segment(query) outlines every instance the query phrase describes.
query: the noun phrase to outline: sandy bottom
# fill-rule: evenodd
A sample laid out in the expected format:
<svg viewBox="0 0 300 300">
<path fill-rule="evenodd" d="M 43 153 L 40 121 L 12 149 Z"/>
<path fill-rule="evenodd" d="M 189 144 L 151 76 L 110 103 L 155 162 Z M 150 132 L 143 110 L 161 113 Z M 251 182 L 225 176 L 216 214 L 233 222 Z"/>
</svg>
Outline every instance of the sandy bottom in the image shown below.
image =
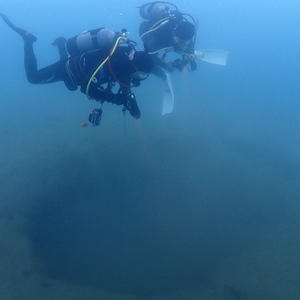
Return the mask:
<svg viewBox="0 0 300 300">
<path fill-rule="evenodd" d="M 171 295 L 151 298 L 152 299 L 221 299 L 229 300 L 240 299 L 300 299 L 299 282 L 300 274 L 299 241 L 295 244 L 294 236 L 287 234 L 292 231 L 288 224 L 284 227 L 277 228 L 270 232 L 264 232 L 264 238 L 256 250 L 250 253 L 246 252 L 226 262 L 216 270 L 215 274 L 200 286 L 198 290 L 186 291 Z M 1 281 L 0 290 L 1 300 L 21 300 L 70 299 L 75 300 L 92 299 L 111 299 L 134 300 L 139 298 L 133 296 L 112 294 L 88 287 L 71 285 L 47 279 L 39 273 L 39 263 L 33 260 L 28 241 L 19 233 L 22 220 L 18 218 L 17 214 L 8 214 L 1 211 L 1 245 L 0 252 L 1 266 L 0 275 Z"/>
<path fill-rule="evenodd" d="M 53 119 L 47 118 L 52 127 L 39 128 L 32 125 L 39 119 L 26 124 L 31 130 L 25 131 L 28 136 L 24 137 L 20 128 L 8 130 L 4 133 L 8 139 L 3 147 L 0 177 L 1 182 L 0 205 L 0 300 L 81 300 L 112 299 L 129 300 L 142 299 L 135 296 L 114 294 L 85 286 L 77 286 L 47 278 L 42 272 L 43 266 L 33 255 L 30 243 L 24 230 L 29 222 L 26 216 L 27 207 L 31 205 L 28 195 L 33 194 L 38 194 L 40 190 L 51 187 L 50 181 L 60 176 L 53 171 L 53 178 L 47 178 L 47 182 L 39 182 L 27 185 L 27 178 L 36 177 L 37 170 L 44 165 L 50 165 L 56 161 L 55 153 L 73 154 L 75 148 L 77 152 L 85 152 L 90 146 L 94 138 L 94 133 L 87 137 L 85 133 L 74 132 L 74 129 L 60 131 L 63 118 L 57 120 L 55 111 Z M 300 223 L 299 219 L 300 207 L 297 201 L 299 193 L 297 182 L 291 182 L 288 194 L 291 200 L 291 195 L 295 195 L 294 202 L 286 213 L 284 217 L 260 227 L 260 231 L 255 242 L 255 247 L 250 246 L 232 256 L 223 259 L 205 281 L 200 282 L 197 289 L 180 291 L 173 294 L 148 298 L 152 300 L 175 299 L 234 300 L 265 300 L 300 299 L 300 244 L 299 233 Z M 122 127 L 122 120 L 114 126 L 107 125 L 111 131 L 119 132 Z M 66 128 L 74 128 L 74 121 L 80 119 L 78 113 Z M 143 130 L 135 129 L 139 133 L 133 138 L 143 139 Z M 68 111 L 69 107 L 67 103 L 64 115 L 72 116 L 72 111 Z M 103 139 L 103 134 L 99 133 L 97 140 Z M 103 123 L 102 132 L 108 130 Z M 34 146 L 37 136 L 42 136 Z M 129 121 L 128 131 L 132 130 Z M 111 148 L 115 148 L 116 144 L 112 143 Z M 116 139 L 112 134 L 111 140 Z M 15 151 L 17 155 L 10 155 Z M 110 149 L 105 148 L 108 153 Z M 18 153 L 18 148 L 22 154 Z"/>
<path fill-rule="evenodd" d="M 175 294 L 154 297 L 153 300 L 172 299 L 199 299 L 222 300 L 255 299 L 259 300 L 300 299 L 300 240 L 298 235 L 300 222 L 295 216 L 300 207 L 298 206 L 288 219 L 280 221 L 271 227 L 262 228 L 254 249 L 250 247 L 237 255 L 223 260 L 222 264 L 218 265 L 211 277 L 199 284 L 199 289 L 179 292 Z M 24 215 L 26 207 L 22 201 L 22 193 L 16 191 L 22 184 L 16 177 L 14 185 L 4 186 L 1 191 L 0 218 L 0 290 L 1 300 L 41 300 L 52 299 L 75 300 L 112 299 L 129 300 L 142 299 L 135 296 L 112 294 L 94 288 L 83 286 L 76 286 L 46 278 L 41 271 L 42 267 L 40 262 L 33 257 L 30 247 L 30 242 L 22 231 L 28 221 Z"/>
</svg>

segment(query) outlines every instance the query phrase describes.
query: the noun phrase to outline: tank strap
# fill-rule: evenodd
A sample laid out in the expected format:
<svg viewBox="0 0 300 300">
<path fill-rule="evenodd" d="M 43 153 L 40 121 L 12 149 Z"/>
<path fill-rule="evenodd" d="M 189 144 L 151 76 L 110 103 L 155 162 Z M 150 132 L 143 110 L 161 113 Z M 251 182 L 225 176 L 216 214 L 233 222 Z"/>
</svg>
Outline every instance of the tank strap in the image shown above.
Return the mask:
<svg viewBox="0 0 300 300">
<path fill-rule="evenodd" d="M 77 90 L 78 86 L 78 84 L 76 82 L 75 77 L 74 77 L 72 72 L 70 68 L 70 63 L 68 59 L 65 66 L 66 76 L 66 80 L 65 78 L 64 82 L 66 86 L 69 90 L 73 91 Z"/>
<path fill-rule="evenodd" d="M 98 32 L 102 30 L 103 29 L 105 28 L 103 27 L 100 28 L 92 30 L 89 31 L 91 36 L 92 42 L 94 48 L 97 49 L 99 48 L 98 39 Z"/>
</svg>

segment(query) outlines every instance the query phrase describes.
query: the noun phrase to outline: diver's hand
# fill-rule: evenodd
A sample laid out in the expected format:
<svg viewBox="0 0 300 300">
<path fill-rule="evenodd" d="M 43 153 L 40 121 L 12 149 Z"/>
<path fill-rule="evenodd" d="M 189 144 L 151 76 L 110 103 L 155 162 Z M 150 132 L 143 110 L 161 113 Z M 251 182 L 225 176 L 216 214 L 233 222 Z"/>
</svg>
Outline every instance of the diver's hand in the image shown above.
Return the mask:
<svg viewBox="0 0 300 300">
<path fill-rule="evenodd" d="M 191 71 L 195 71 L 197 68 L 197 62 L 196 64 L 195 60 L 194 60 L 190 61 L 190 63 Z"/>
<path fill-rule="evenodd" d="M 93 97 L 91 97 L 97 101 L 97 102 L 102 101 L 113 102 L 116 95 L 112 92 L 109 90 L 103 90 L 96 89 L 93 94 Z"/>
<path fill-rule="evenodd" d="M 173 68 L 176 69 L 181 72 L 182 71 L 184 66 L 183 65 L 181 60 L 179 59 L 177 59 L 173 61 L 172 64 Z"/>
<path fill-rule="evenodd" d="M 123 94 L 119 93 L 118 94 L 114 94 L 113 98 L 111 102 L 114 104 L 118 105 L 122 105 L 125 104 L 126 100 L 126 99 Z"/>
<path fill-rule="evenodd" d="M 176 66 L 174 66 L 174 62 L 167 62 L 169 63 L 165 63 L 164 68 L 166 71 L 170 72 L 174 72 L 176 70 Z"/>
<path fill-rule="evenodd" d="M 126 98 L 125 107 L 130 113 L 133 118 L 139 119 L 141 115 L 139 108 L 136 101 L 135 95 L 133 93 L 129 93 Z"/>
</svg>

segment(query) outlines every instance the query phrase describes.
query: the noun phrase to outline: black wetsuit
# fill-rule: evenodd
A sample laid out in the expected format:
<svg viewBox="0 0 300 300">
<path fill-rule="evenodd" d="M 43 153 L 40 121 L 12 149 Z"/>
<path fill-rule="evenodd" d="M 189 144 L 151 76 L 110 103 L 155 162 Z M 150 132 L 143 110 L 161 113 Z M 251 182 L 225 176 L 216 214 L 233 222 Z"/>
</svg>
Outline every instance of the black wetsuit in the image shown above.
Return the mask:
<svg viewBox="0 0 300 300">
<path fill-rule="evenodd" d="M 117 41 L 113 41 L 115 34 L 109 30 L 105 32 L 108 36 L 103 36 L 105 42 L 102 47 L 95 47 L 96 50 L 81 53 L 77 50 L 76 55 L 68 57 L 65 46 L 66 39 L 62 37 L 55 40 L 52 44 L 58 46 L 60 55 L 60 61 L 39 70 L 37 69 L 37 63 L 33 48 L 33 44 L 37 39 L 36 37 L 24 29 L 16 26 L 1 12 L 0 16 L 9 27 L 20 35 L 24 41 L 24 61 L 27 78 L 30 83 L 37 84 L 44 84 L 64 81 L 67 87 L 71 90 L 77 90 L 78 86 L 81 86 L 81 91 L 97 101 L 106 101 L 114 103 L 118 105 L 124 105 L 124 108 L 128 110 L 133 117 L 138 119 L 141 115 L 134 95 L 130 89 L 132 83 L 135 87 L 140 84 L 141 76 L 136 66 L 139 65 L 140 71 L 150 72 L 152 64 L 146 63 L 143 67 L 144 62 L 141 57 L 141 53 L 137 52 L 130 55 L 130 51 L 134 50 L 132 46 L 127 44 L 121 45 L 116 45 L 111 54 L 107 42 L 111 41 L 114 46 Z M 119 82 L 120 88 L 116 95 L 112 91 L 115 82 Z M 95 34 L 91 35 L 91 37 L 94 45 Z M 72 39 L 76 45 L 77 36 Z M 98 32 L 105 28 L 100 28 L 95 31 Z M 103 84 L 107 84 L 105 88 Z"/>
<path fill-rule="evenodd" d="M 156 52 L 160 50 L 168 48 L 172 48 L 175 46 L 173 40 L 172 32 L 177 25 L 180 21 L 180 19 L 175 17 L 173 18 L 170 17 L 165 20 L 162 20 L 156 23 L 155 21 L 145 21 L 141 23 L 139 31 L 140 35 L 151 30 L 151 32 L 144 34 L 142 38 L 144 44 L 145 50 L 149 52 L 149 53 Z M 181 49 L 174 49 L 175 51 Z"/>
<path fill-rule="evenodd" d="M 64 81 L 67 87 L 71 90 L 76 90 L 79 85 L 83 93 L 86 93 L 86 88 L 89 81 L 94 72 L 108 56 L 107 50 L 95 50 L 76 56 L 61 60 L 53 64 L 39 70 L 37 68 L 37 63 L 32 43 L 25 43 L 24 47 L 25 51 L 25 68 L 28 81 L 35 84 L 45 84 L 60 81 Z M 100 69 L 91 83 L 89 89 L 89 96 L 98 101 L 103 100 L 120 104 L 121 98 L 126 97 L 130 92 L 131 81 L 130 76 L 135 70 L 129 59 L 129 52 L 133 49 L 129 46 L 119 45 L 110 58 L 111 69 L 107 61 Z M 116 95 L 112 93 L 110 83 L 120 82 L 120 92 Z M 103 84 L 108 84 L 107 87 L 102 87 Z"/>
<path fill-rule="evenodd" d="M 153 60 L 154 64 L 152 71 L 152 73 L 156 75 L 165 79 L 165 72 L 161 68 L 161 67 L 169 71 L 175 71 L 175 64 L 171 69 L 168 63 L 158 57 L 158 52 L 161 50 L 168 49 L 174 51 L 183 55 L 183 51 L 178 45 L 174 43 L 173 32 L 179 24 L 183 20 L 181 12 L 176 11 L 172 11 L 169 17 L 161 20 L 149 20 L 142 22 L 139 29 L 139 33 L 142 38 L 144 45 L 145 50 L 152 55 Z M 194 53 L 194 41 L 191 41 L 185 50 L 184 54 Z"/>
<path fill-rule="evenodd" d="M 59 81 L 65 81 L 66 77 L 66 74 L 65 70 L 66 60 L 61 60 L 51 65 L 37 71 L 37 63 L 33 48 L 32 42 L 26 42 L 25 40 L 24 47 L 24 61 L 27 78 L 30 83 L 37 84 L 42 84 L 51 83 Z"/>
</svg>

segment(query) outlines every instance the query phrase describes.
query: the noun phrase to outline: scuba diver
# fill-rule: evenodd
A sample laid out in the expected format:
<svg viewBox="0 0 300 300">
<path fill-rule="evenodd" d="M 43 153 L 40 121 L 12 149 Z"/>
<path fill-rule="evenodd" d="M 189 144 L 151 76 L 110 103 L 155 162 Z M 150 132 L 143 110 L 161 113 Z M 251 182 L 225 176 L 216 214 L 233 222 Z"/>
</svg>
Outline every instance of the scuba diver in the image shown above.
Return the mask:
<svg viewBox="0 0 300 300">
<path fill-rule="evenodd" d="M 170 76 L 168 72 L 172 72 L 176 70 L 181 71 L 186 67 L 191 71 L 197 70 L 196 58 L 208 63 L 225 66 L 228 53 L 227 51 L 207 49 L 209 50 L 195 50 L 196 34 L 198 23 L 190 14 L 182 13 L 178 10 L 177 6 L 169 2 L 159 1 L 146 3 L 139 8 L 139 12 L 144 21 L 140 24 L 139 31 L 140 37 L 144 44 L 144 48 L 152 57 L 154 63 L 151 73 L 163 79 L 165 87 L 163 96 L 162 115 L 173 112 L 174 103 L 174 95 Z M 166 62 L 166 56 L 171 51 L 181 55 L 181 59 L 175 59 L 174 61 Z"/>
<path fill-rule="evenodd" d="M 60 57 L 60 61 L 41 69 L 37 70 L 37 63 L 33 48 L 33 44 L 37 39 L 34 35 L 23 29 L 15 26 L 4 14 L 0 13 L 0 15 L 9 27 L 19 34 L 24 39 L 24 59 L 26 75 L 29 82 L 35 84 L 45 84 L 63 81 L 69 90 L 74 91 L 80 87 L 81 91 L 90 99 L 94 99 L 102 104 L 100 109 L 95 108 L 89 116 L 89 120 L 94 126 L 99 125 L 101 119 L 102 109 L 102 105 L 105 101 L 118 105 L 123 105 L 123 113 L 127 110 L 130 112 L 131 116 L 137 119 L 140 118 L 141 114 L 134 95 L 131 91 L 132 87 L 139 86 L 141 81 L 146 79 L 151 71 L 153 63 L 150 55 L 144 51 L 136 51 L 131 41 L 126 38 L 125 30 L 121 33 L 117 33 L 107 28 L 103 28 L 92 30 L 76 36 L 68 40 L 61 38 L 56 39 L 52 44 L 58 46 Z M 119 86 L 118 92 L 114 93 L 112 90 L 117 82 Z M 69 53 L 65 49 L 65 45 Z"/>
<path fill-rule="evenodd" d="M 165 79 L 165 72 L 161 68 L 165 69 L 167 71 L 172 72 L 177 69 L 181 72 L 186 65 L 190 64 L 190 68 L 193 72 L 197 67 L 195 60 L 194 49 L 197 25 L 193 17 L 188 14 L 181 13 L 173 3 L 165 2 L 154 1 L 156 2 L 147 3 L 139 7 L 141 16 L 147 20 L 140 23 L 139 33 L 144 45 L 145 50 L 153 56 L 154 66 L 151 72 L 154 74 Z M 169 51 L 173 51 L 182 55 L 182 59 L 177 59 L 172 62 L 165 62 L 166 55 Z M 161 51 L 163 53 L 161 58 L 158 56 Z M 172 6 L 173 10 L 170 10 L 168 5 Z M 188 18 L 192 20 L 192 22 L 188 22 Z"/>
<path fill-rule="evenodd" d="M 141 17 L 145 19 L 140 25 L 139 31 L 140 37 L 144 44 L 144 48 L 151 56 L 153 60 L 153 67 L 151 73 L 163 79 L 165 89 L 163 99 L 162 115 L 173 112 L 174 96 L 170 75 L 166 72 L 172 72 L 176 70 L 181 71 L 189 64 L 190 70 L 194 71 L 197 67 L 195 60 L 194 48 L 196 37 L 197 23 L 191 15 L 179 12 L 177 6 L 168 2 L 155 1 L 142 5 L 139 9 Z M 181 58 L 170 62 L 165 61 L 167 54 L 171 51 L 181 54 Z M 173 7 L 170 10 L 169 6 Z M 158 56 L 162 53 L 161 57 Z M 192 21 L 191 23 L 188 19 Z"/>
</svg>

